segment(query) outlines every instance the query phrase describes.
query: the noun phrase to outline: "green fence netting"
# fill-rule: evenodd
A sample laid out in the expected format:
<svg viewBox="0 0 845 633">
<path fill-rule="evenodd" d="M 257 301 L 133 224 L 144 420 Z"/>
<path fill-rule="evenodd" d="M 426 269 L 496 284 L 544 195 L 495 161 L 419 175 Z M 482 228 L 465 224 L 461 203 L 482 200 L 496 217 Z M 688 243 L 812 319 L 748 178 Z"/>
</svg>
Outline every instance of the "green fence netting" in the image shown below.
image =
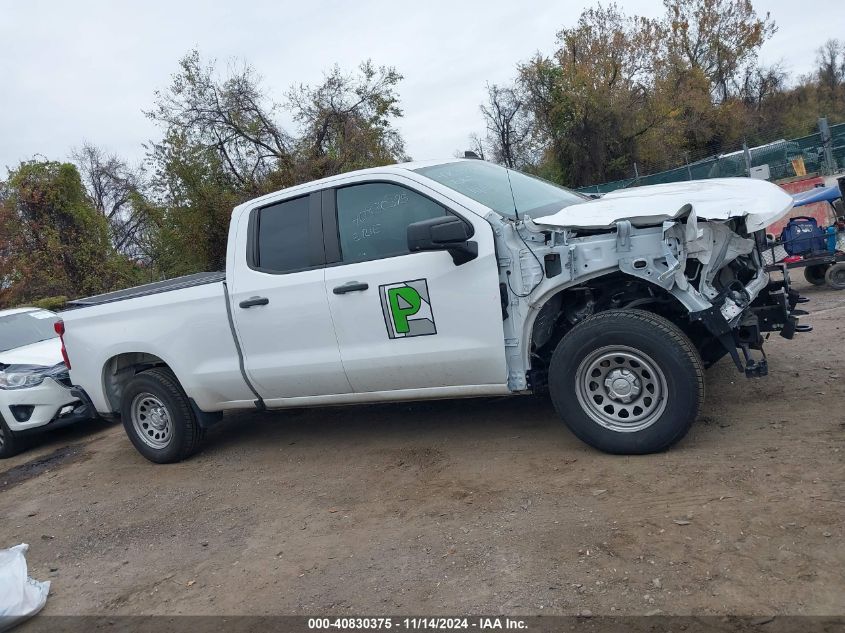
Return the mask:
<svg viewBox="0 0 845 633">
<path fill-rule="evenodd" d="M 577 191 L 587 194 L 602 194 L 626 187 L 658 184 L 721 177 L 746 176 L 747 172 L 744 149 L 701 160 L 672 169 L 636 178 L 630 178 L 578 188 Z M 819 132 L 806 136 L 789 140 L 779 140 L 749 150 L 751 167 L 769 165 L 770 180 L 778 180 L 796 176 L 795 162 L 800 158 L 807 173 L 822 171 L 825 167 L 825 150 Z M 834 163 L 833 168 L 845 168 L 845 123 L 830 126 L 831 134 L 831 152 Z"/>
</svg>

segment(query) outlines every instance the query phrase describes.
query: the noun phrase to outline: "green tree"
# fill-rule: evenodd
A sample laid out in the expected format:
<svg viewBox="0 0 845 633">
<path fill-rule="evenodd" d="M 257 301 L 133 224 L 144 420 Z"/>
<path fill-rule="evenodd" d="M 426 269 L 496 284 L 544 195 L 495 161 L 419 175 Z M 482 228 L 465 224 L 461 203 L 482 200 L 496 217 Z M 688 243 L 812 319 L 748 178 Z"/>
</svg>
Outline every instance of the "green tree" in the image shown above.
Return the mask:
<svg viewBox="0 0 845 633">
<path fill-rule="evenodd" d="M 148 210 L 151 224 L 150 254 L 157 268 L 165 278 L 205 270 L 222 270 L 225 266 L 228 224 L 233 207 L 257 194 L 252 188 L 242 189 L 216 149 L 193 144 L 186 136 L 175 130 L 170 130 L 164 140 L 156 145 L 153 157 L 157 170 L 156 186 L 161 196 L 160 202 Z"/>
<path fill-rule="evenodd" d="M 490 91 L 482 110 L 488 134 L 479 146 L 495 161 L 512 165 L 509 140 L 514 137 L 531 150 L 522 152 L 524 167 L 563 184 L 578 186 L 635 176 L 635 164 L 642 175 L 740 147 L 744 138 L 765 136 L 773 132 L 767 121 L 779 120 L 771 105 L 782 99 L 786 83 L 785 73 L 776 66 L 765 69 L 758 64 L 759 47 L 776 31 L 770 15 L 759 16 L 749 0 L 664 0 L 665 14 L 660 20 L 627 15 L 614 4 L 594 6 L 583 11 L 575 25 L 558 32 L 557 49 L 551 56 L 539 55 L 518 66 L 515 85 Z"/>
<path fill-rule="evenodd" d="M 146 114 L 162 127 L 163 138 L 149 147 L 148 159 L 152 175 L 152 195 L 148 197 L 151 231 L 150 252 L 165 276 L 221 268 L 225 265 L 226 239 L 232 207 L 262 194 L 340 172 L 395 162 L 405 158 L 403 141 L 392 122 L 401 115 L 395 88 L 402 78 L 394 69 L 363 62 L 355 74 L 345 74 L 335 66 L 317 86 L 301 85 L 290 89 L 283 106 L 272 100 L 255 71 L 245 63 L 232 63 L 225 74 L 218 73 L 214 61 L 203 61 L 198 51 L 193 51 L 180 60 L 180 67 L 167 89 L 156 92 L 155 107 Z M 286 110 L 296 126 L 293 130 L 285 129 L 280 120 Z"/>
<path fill-rule="evenodd" d="M 295 181 L 306 181 L 352 170 L 393 163 L 407 159 L 402 138 L 391 122 L 402 116 L 395 89 L 403 77 L 392 67 L 376 67 L 368 60 L 359 65 L 357 73 L 345 74 L 336 64 L 317 86 L 299 85 L 288 92 L 288 108 L 299 128 L 295 144 L 296 152 Z"/>
<path fill-rule="evenodd" d="M 845 43 L 837 39 L 830 39 L 817 49 L 815 78 L 817 78 L 820 107 L 820 112 L 827 115 L 836 120 L 843 120 L 845 116 Z"/>
<path fill-rule="evenodd" d="M 0 301 L 7 305 L 60 295 L 75 297 L 103 292 L 123 283 L 132 283 L 135 274 L 131 264 L 117 255 L 110 243 L 107 222 L 93 207 L 82 184 L 79 173 L 73 164 L 48 161 L 28 161 L 20 164 L 2 184 L 0 196 L 0 222 L 2 231 Z"/>
<path fill-rule="evenodd" d="M 546 177 L 573 185 L 623 177 L 637 159 L 637 142 L 664 119 L 666 114 L 655 94 L 655 71 L 662 63 L 663 28 L 659 22 L 644 18 L 627 16 L 614 5 L 600 6 L 583 11 L 575 27 L 558 32 L 558 50 L 550 57 L 538 55 L 518 68 L 518 88 L 532 114 L 535 139 L 544 149 L 537 170 Z"/>
<path fill-rule="evenodd" d="M 692 69 L 701 71 L 709 79 L 715 99 L 721 103 L 738 96 L 748 70 L 756 66 L 759 50 L 763 43 L 775 33 L 777 28 L 767 12 L 763 17 L 758 16 L 750 0 L 664 0 L 668 25 L 668 52 L 675 64 L 683 64 Z"/>
</svg>

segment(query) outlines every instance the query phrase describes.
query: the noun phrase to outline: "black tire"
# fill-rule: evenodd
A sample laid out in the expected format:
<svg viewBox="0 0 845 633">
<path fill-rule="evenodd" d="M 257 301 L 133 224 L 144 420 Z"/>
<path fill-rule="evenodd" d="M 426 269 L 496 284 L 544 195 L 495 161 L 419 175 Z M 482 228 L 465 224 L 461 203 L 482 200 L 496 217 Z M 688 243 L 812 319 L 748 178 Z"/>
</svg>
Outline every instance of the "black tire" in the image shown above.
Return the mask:
<svg viewBox="0 0 845 633">
<path fill-rule="evenodd" d="M 811 284 L 817 286 L 821 286 L 825 284 L 825 275 L 829 265 L 823 264 L 818 265 L 808 266 L 803 269 L 805 279 Z"/>
<path fill-rule="evenodd" d="M 840 262 L 832 265 L 828 268 L 825 277 L 826 282 L 832 289 L 839 290 L 845 290 L 845 262 Z"/>
<path fill-rule="evenodd" d="M 564 336 L 554 351 L 549 370 L 549 385 L 551 397 L 558 414 L 577 437 L 594 448 L 611 454 L 645 454 L 663 451 L 683 438 L 698 415 L 704 398 L 705 386 L 703 362 L 691 341 L 677 326 L 660 316 L 640 310 L 628 309 L 606 311 L 585 319 Z M 631 398 L 627 403 L 620 399 Z"/>
<path fill-rule="evenodd" d="M 8 458 L 18 454 L 21 448 L 19 439 L 15 435 L 9 428 L 1 414 L 0 417 L 0 459 Z"/>
<path fill-rule="evenodd" d="M 175 463 L 187 458 L 197 451 L 203 438 L 204 430 L 200 427 L 188 398 L 171 371 L 163 368 L 154 368 L 137 374 L 124 389 L 121 406 L 121 416 L 125 431 L 136 449 L 147 459 L 156 463 Z"/>
</svg>

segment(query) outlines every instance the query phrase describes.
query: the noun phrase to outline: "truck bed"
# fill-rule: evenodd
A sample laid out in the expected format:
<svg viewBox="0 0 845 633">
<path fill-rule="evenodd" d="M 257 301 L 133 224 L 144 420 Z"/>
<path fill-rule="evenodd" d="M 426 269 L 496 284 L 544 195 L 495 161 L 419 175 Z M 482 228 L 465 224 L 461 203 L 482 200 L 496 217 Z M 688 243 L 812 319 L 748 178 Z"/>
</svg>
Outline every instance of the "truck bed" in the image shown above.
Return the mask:
<svg viewBox="0 0 845 633">
<path fill-rule="evenodd" d="M 184 288 L 225 281 L 225 272 L 201 272 L 193 274 L 116 291 L 74 300 L 68 302 L 69 308 L 81 308 L 115 302 L 138 297 L 147 296 Z"/>
</svg>

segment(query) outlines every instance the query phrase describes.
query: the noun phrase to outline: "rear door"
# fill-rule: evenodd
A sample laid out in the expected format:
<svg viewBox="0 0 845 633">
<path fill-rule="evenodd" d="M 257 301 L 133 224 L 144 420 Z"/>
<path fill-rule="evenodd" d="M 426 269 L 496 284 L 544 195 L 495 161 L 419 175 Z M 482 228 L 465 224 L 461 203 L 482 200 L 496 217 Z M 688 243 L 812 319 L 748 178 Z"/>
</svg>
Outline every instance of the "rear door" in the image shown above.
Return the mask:
<svg viewBox="0 0 845 633">
<path fill-rule="evenodd" d="M 323 192 L 323 223 L 326 228 L 326 289 L 343 365 L 355 393 L 413 389 L 479 386 L 501 387 L 507 383 L 507 376 L 497 262 L 491 225 L 465 209 L 460 214 L 452 202 L 410 180 L 396 176 L 376 182 L 361 182 Z M 458 267 L 446 251 L 410 253 L 407 247 L 407 226 L 411 223 L 447 214 L 459 215 L 472 226 L 479 253 L 477 258 Z"/>
<path fill-rule="evenodd" d="M 230 303 L 244 358 L 245 369 L 260 395 L 266 399 L 288 398 L 350 393 L 351 389 L 343 369 L 325 290 L 324 275 L 325 258 L 321 222 L 321 194 L 317 192 L 254 209 L 240 222 L 239 231 L 245 231 L 247 236 L 237 236 L 237 249 L 230 250 L 229 257 L 247 258 L 228 268 L 233 271 Z"/>
</svg>

